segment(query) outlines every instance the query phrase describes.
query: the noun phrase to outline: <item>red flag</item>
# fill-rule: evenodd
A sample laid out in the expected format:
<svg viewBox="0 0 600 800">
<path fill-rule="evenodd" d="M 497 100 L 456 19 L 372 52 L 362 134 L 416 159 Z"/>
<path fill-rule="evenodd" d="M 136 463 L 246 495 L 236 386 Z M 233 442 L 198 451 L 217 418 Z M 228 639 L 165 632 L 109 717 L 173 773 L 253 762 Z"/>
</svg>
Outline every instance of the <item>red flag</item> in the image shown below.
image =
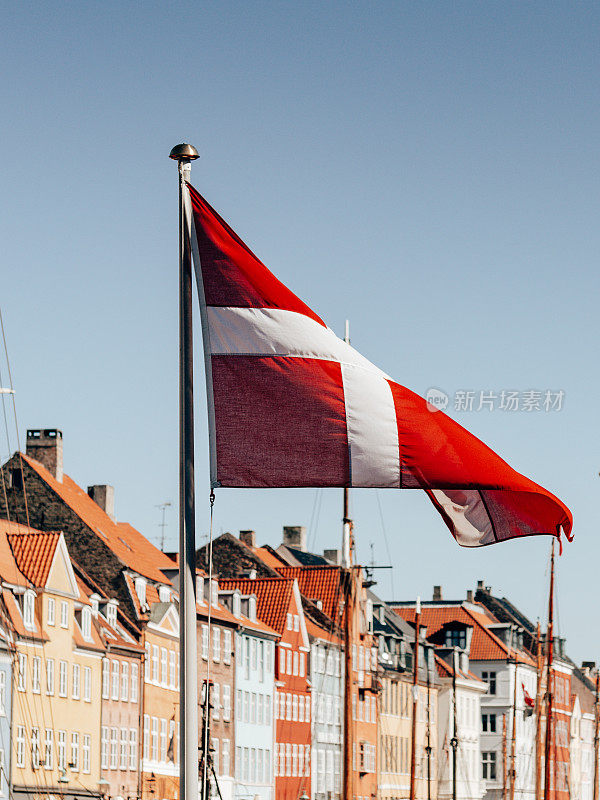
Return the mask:
<svg viewBox="0 0 600 800">
<path fill-rule="evenodd" d="M 212 487 L 352 487 L 419 488 L 425 490 L 457 541 L 463 546 L 478 546 L 526 535 L 548 534 L 560 537 L 561 528 L 570 540 L 572 519 L 569 509 L 551 493 L 515 471 L 493 451 L 441 411 L 434 412 L 424 399 L 397 383 L 335 335 L 316 314 L 273 275 L 190 185 L 186 211 L 192 242 L 200 298 L 207 381 Z"/>
<path fill-rule="evenodd" d="M 529 708 L 534 708 L 535 706 L 535 700 L 531 697 L 527 691 L 524 683 L 522 683 L 522 688 L 524 697 L 524 701 L 525 705 Z"/>
</svg>

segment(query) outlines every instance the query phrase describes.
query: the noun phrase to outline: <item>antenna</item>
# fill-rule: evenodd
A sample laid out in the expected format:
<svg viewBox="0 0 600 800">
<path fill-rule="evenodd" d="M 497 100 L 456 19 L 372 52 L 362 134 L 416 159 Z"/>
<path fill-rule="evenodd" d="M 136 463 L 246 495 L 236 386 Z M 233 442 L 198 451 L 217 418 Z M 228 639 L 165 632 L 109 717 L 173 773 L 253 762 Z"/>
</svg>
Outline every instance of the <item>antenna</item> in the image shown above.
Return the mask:
<svg viewBox="0 0 600 800">
<path fill-rule="evenodd" d="M 162 513 L 161 518 L 161 522 L 158 524 L 161 530 L 160 543 L 160 548 L 164 553 L 165 543 L 165 531 L 167 524 L 165 518 L 166 512 L 166 508 L 172 506 L 171 502 L 164 502 L 154 506 L 160 509 Z"/>
</svg>

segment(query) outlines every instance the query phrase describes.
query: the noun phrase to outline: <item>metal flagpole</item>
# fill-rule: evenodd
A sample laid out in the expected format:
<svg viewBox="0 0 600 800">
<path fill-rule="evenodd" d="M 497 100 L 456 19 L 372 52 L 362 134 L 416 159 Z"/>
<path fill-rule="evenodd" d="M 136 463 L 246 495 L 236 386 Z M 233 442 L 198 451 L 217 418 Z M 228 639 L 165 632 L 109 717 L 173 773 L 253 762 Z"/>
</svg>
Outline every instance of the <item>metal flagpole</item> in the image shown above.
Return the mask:
<svg viewBox="0 0 600 800">
<path fill-rule="evenodd" d="M 180 648 L 180 800 L 198 800 L 198 700 L 196 634 L 195 542 L 193 392 L 192 269 L 191 246 L 185 206 L 185 181 L 190 179 L 191 161 L 199 158 L 196 149 L 188 144 L 179 144 L 171 150 L 170 157 L 178 162 L 179 184 L 179 249 L 180 303 L 179 307 L 180 345 L 179 395 L 180 401 L 180 517 L 179 562 Z"/>
</svg>

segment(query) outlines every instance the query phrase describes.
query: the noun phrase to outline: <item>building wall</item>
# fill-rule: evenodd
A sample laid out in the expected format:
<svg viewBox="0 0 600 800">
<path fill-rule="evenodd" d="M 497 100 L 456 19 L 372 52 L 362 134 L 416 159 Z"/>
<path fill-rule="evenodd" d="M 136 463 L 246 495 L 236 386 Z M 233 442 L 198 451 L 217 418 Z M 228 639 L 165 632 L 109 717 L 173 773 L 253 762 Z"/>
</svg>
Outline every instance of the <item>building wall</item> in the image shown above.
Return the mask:
<svg viewBox="0 0 600 800">
<path fill-rule="evenodd" d="M 235 779 L 234 798 L 245 799 L 257 797 L 261 800 L 271 800 L 275 797 L 273 771 L 274 727 L 273 705 L 274 699 L 274 641 L 248 630 L 236 633 L 235 677 L 236 696 L 235 701 Z M 262 711 L 262 722 L 256 722 L 259 707 Z M 260 659 L 260 647 L 264 655 Z"/>
<path fill-rule="evenodd" d="M 11 715 L 12 693 L 12 669 L 13 659 L 11 653 L 1 645 L 0 650 L 0 768 L 0 797 L 5 798 L 9 797 L 9 779 L 11 772 Z"/>
<path fill-rule="evenodd" d="M 481 715 L 480 702 L 484 689 L 478 682 L 466 680 L 461 677 L 456 680 L 456 736 L 458 740 L 456 780 L 457 784 L 457 797 L 461 800 L 480 800 L 486 789 L 481 777 L 482 772 L 480 747 Z M 452 797 L 453 785 L 453 751 L 450 743 L 454 733 L 454 711 L 452 678 L 443 678 L 439 696 L 439 740 L 441 745 L 439 773 L 438 799 L 443 800 Z"/>
<path fill-rule="evenodd" d="M 198 658 L 199 696 L 201 704 L 204 696 L 206 679 L 210 680 L 211 686 L 210 704 L 213 706 L 209 721 L 210 742 L 222 800 L 232 800 L 234 793 L 235 758 L 235 666 L 235 627 L 221 625 L 213 618 L 211 625 L 211 635 L 209 640 L 208 621 L 205 617 L 198 620 Z M 202 732 L 202 709 L 200 709 L 199 720 L 200 736 Z"/>
<path fill-rule="evenodd" d="M 141 655 L 133 656 L 127 651 L 110 649 L 103 660 L 101 689 L 102 699 L 101 722 L 101 776 L 104 781 L 105 793 L 114 798 L 137 797 L 139 789 L 140 741 L 140 715 L 143 665 Z"/>
<path fill-rule="evenodd" d="M 314 800 L 336 800 L 341 796 L 342 782 L 342 743 L 343 721 L 344 663 L 342 648 L 323 639 L 314 639 L 312 643 L 310 666 L 310 672 L 312 696 L 312 741 L 311 796 Z"/>
<path fill-rule="evenodd" d="M 42 642 L 22 637 L 16 643 L 16 666 L 13 678 L 12 732 L 13 754 L 11 769 L 14 791 L 17 796 L 39 786 L 57 787 L 62 794 L 85 791 L 97 794 L 99 790 L 100 770 L 100 682 L 102 651 L 75 646 L 74 596 L 59 583 L 55 590 L 41 592 L 36 599 L 36 615 L 46 640 Z M 39 744 L 39 768 L 33 754 L 37 734 Z M 61 684 L 61 670 L 66 664 L 66 686 Z M 54 625 L 48 612 L 52 601 L 54 605 Z M 21 657 L 24 667 L 22 680 L 18 666 Z M 45 758 L 46 741 L 48 745 L 49 759 Z M 80 676 L 76 683 L 75 672 Z M 63 618 L 63 603 L 66 610 Z"/>
<path fill-rule="evenodd" d="M 286 617 L 286 625 L 276 648 L 275 674 L 276 678 L 275 721 L 275 760 L 274 769 L 277 800 L 296 800 L 311 788 L 311 710 L 315 714 L 315 697 L 311 698 L 308 675 L 309 663 L 302 608 L 298 598 L 293 592 Z"/>
<path fill-rule="evenodd" d="M 481 698 L 481 714 L 495 715 L 496 725 L 495 732 L 481 730 L 480 739 L 482 779 L 486 791 L 485 796 L 486 800 L 501 800 L 502 795 L 504 770 L 502 737 L 503 715 L 506 715 L 507 727 L 507 773 L 509 768 L 515 665 L 504 661 L 479 661 L 471 660 L 470 665 L 471 671 L 488 683 L 488 692 Z M 515 797 L 519 800 L 533 800 L 535 795 L 535 717 L 524 715 L 524 700 L 521 686 L 523 682 L 530 696 L 535 698 L 537 689 L 537 680 L 535 668 L 519 663 L 517 676 L 516 753 L 515 765 L 516 775 Z M 495 754 L 495 778 L 488 777 L 483 776 L 483 763 L 490 753 Z M 495 675 L 495 693 L 493 690 L 493 683 L 490 675 Z"/>
<path fill-rule="evenodd" d="M 412 730 L 412 682 L 408 675 L 387 670 L 382 677 L 382 689 L 379 705 L 379 751 L 378 755 L 379 771 L 379 797 L 383 800 L 396 800 L 409 797 L 410 781 Z M 437 722 L 438 718 L 438 690 L 436 686 L 419 686 L 417 717 L 416 777 L 415 789 L 417 798 L 437 798 L 438 768 L 437 758 L 438 746 Z M 428 788 L 427 744 L 432 748 L 429 765 L 429 786 Z"/>
<path fill-rule="evenodd" d="M 143 641 L 145 648 L 142 739 L 141 790 L 141 800 L 175 800 L 179 795 L 179 670 L 179 642 L 174 621 L 170 633 L 167 626 L 159 628 L 149 623 L 145 627 Z M 173 759 L 170 755 L 169 746 L 173 739 Z M 173 681 L 171 666 L 175 662 L 175 678 Z M 163 668 L 165 650 L 167 669 Z"/>
</svg>

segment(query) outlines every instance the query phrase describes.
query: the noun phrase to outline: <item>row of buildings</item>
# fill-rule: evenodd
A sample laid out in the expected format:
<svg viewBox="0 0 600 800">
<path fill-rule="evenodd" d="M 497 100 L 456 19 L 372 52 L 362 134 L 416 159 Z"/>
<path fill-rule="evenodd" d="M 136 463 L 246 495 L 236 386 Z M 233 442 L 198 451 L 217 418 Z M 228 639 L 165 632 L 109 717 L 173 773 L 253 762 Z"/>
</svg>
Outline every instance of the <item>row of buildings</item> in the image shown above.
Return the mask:
<svg viewBox="0 0 600 800">
<path fill-rule="evenodd" d="M 413 704 L 416 708 L 415 763 L 416 797 L 445 800 L 455 795 L 462 800 L 535 798 L 540 769 L 539 738 L 545 720 L 539 692 L 544 689 L 536 629 L 522 613 L 481 583 L 464 600 L 446 601 L 439 586 L 422 606 L 420 636 L 415 640 L 415 602 L 393 603 L 379 599 L 367 572 L 356 568 L 350 584 L 337 550 L 326 550 L 322 556 L 307 551 L 304 528 L 287 527 L 280 547 L 260 546 L 253 531 L 220 535 L 213 544 L 211 580 L 205 550 L 198 550 L 196 575 L 199 684 L 199 769 L 207 769 L 212 793 L 226 799 L 266 800 L 408 799 L 411 769 Z M 154 800 L 178 799 L 179 743 L 179 629 L 176 555 L 162 552 L 130 525 L 115 521 L 113 487 L 103 484 L 82 489 L 63 470 L 63 441 L 59 430 L 29 430 L 25 453 L 17 453 L 0 469 L 0 579 L 0 797 L 49 799 L 59 796 Z M 593 800 L 595 707 L 592 664 L 578 668 L 564 653 L 564 642 L 555 640 L 551 791 L 552 800 Z M 349 648 L 344 647 L 345 614 L 350 614 Z"/>
</svg>

